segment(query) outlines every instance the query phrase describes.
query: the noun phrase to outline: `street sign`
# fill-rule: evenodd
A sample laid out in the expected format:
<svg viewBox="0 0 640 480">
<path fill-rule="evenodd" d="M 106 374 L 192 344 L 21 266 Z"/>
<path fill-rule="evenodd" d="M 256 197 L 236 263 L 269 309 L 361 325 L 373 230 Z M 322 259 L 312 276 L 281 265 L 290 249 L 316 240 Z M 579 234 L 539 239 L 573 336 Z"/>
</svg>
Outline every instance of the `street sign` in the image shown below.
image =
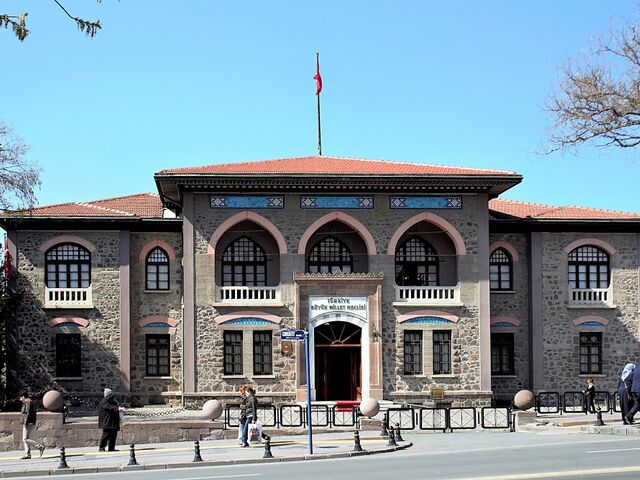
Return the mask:
<svg viewBox="0 0 640 480">
<path fill-rule="evenodd" d="M 304 341 L 306 332 L 303 330 L 285 329 L 287 330 L 281 330 L 280 337 L 281 341 Z"/>
</svg>

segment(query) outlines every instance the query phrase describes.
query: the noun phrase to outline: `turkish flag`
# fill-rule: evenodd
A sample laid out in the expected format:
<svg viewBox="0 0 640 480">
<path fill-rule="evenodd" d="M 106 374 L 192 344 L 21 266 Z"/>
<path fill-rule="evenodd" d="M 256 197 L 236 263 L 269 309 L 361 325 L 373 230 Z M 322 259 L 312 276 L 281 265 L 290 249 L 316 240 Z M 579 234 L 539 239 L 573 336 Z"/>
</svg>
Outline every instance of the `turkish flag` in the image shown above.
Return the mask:
<svg viewBox="0 0 640 480">
<path fill-rule="evenodd" d="M 7 278 L 11 275 L 11 271 L 12 267 L 11 262 L 11 257 L 9 249 L 8 238 L 5 238 L 5 242 L 4 263 L 4 273 Z"/>
<path fill-rule="evenodd" d="M 319 65 L 319 56 L 317 56 L 317 66 L 316 75 L 313 77 L 316 82 L 316 95 L 319 95 L 322 90 L 322 79 L 320 74 Z"/>
</svg>

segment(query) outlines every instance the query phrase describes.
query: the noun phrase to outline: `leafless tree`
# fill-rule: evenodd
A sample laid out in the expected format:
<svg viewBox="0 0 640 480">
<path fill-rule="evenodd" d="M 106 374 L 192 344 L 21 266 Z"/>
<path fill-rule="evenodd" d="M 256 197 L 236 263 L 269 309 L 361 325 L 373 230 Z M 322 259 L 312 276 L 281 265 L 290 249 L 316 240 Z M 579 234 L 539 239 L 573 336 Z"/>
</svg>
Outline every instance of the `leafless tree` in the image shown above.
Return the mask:
<svg viewBox="0 0 640 480">
<path fill-rule="evenodd" d="M 582 61 L 580 65 L 571 62 L 562 71 L 562 79 L 556 92 L 550 96 L 547 107 L 553 118 L 553 126 L 549 132 L 550 145 L 546 153 L 579 146 L 587 143 L 601 147 L 613 147 L 630 148 L 640 145 L 640 20 L 635 23 L 627 23 L 618 29 L 612 29 L 608 41 L 598 41 L 588 61 Z"/>
<path fill-rule="evenodd" d="M 11 128 L 0 121 L 0 210 L 13 209 L 20 209 L 32 207 L 36 202 L 35 192 L 41 183 L 40 178 L 41 169 L 33 163 L 26 159 L 28 148 L 22 139 L 14 134 Z"/>
<path fill-rule="evenodd" d="M 11 28 L 16 36 L 20 41 L 24 41 L 28 35 L 29 31 L 26 25 L 26 20 L 29 13 L 25 13 L 18 15 L 0 14 L 0 27 Z M 52 0 L 71 20 L 73 20 L 81 31 L 92 37 L 96 35 L 98 30 L 102 28 L 99 20 L 95 21 L 89 21 L 72 15 L 69 12 L 59 0 Z M 103 0 L 96 0 L 98 4 Z"/>
</svg>

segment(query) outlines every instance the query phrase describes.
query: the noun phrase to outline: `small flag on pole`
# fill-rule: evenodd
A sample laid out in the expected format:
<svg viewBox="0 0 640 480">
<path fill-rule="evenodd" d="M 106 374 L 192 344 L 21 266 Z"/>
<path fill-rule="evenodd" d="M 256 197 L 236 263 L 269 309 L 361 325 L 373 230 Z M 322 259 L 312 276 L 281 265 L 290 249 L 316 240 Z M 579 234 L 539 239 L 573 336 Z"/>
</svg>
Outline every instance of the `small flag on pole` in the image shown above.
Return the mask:
<svg viewBox="0 0 640 480">
<path fill-rule="evenodd" d="M 313 78 L 316 82 L 316 95 L 319 95 L 322 90 L 322 79 L 320 74 L 319 65 L 319 54 L 317 54 L 317 63 L 316 74 Z"/>
</svg>

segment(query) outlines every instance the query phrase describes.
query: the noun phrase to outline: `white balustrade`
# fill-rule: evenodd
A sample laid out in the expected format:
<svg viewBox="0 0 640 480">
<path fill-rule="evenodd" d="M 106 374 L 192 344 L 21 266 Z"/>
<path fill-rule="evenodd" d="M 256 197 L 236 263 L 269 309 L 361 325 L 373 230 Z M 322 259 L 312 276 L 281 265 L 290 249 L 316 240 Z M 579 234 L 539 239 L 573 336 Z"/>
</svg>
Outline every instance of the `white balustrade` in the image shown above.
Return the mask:
<svg viewBox="0 0 640 480">
<path fill-rule="evenodd" d="M 613 308 L 613 298 L 612 287 L 610 286 L 606 288 L 569 289 L 569 306 L 578 307 L 600 307 Z"/>
<path fill-rule="evenodd" d="M 436 306 L 457 305 L 461 305 L 460 296 L 460 288 L 458 284 L 454 286 L 396 286 L 396 303 L 402 303 L 414 305 L 432 305 Z"/>
<path fill-rule="evenodd" d="M 51 288 L 45 287 L 45 297 L 44 308 L 93 308 L 92 293 L 92 287 L 90 286 L 86 288 Z"/>
<path fill-rule="evenodd" d="M 216 303 L 227 305 L 259 305 L 272 304 L 276 305 L 281 303 L 281 291 L 279 286 L 259 286 L 255 287 L 241 286 L 225 286 L 223 287 L 216 287 Z"/>
</svg>

